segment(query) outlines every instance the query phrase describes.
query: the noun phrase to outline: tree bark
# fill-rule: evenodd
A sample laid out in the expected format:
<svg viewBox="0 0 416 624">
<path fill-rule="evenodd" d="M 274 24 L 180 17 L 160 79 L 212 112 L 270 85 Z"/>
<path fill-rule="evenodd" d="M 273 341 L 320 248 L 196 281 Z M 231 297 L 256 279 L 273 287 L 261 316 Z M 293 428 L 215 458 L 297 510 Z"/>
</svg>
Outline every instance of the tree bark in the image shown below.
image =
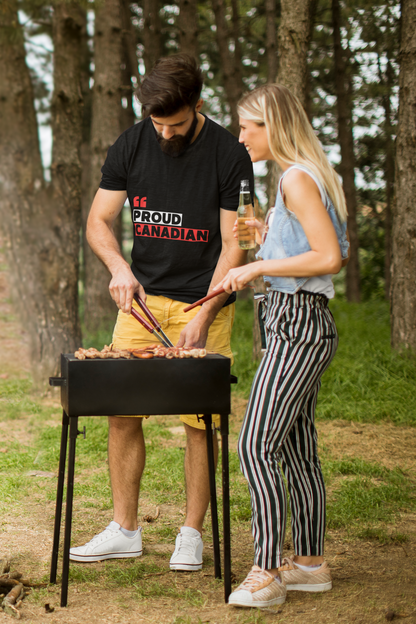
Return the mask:
<svg viewBox="0 0 416 624">
<path fill-rule="evenodd" d="M 300 100 L 304 108 L 306 103 L 307 91 L 306 87 L 308 78 L 307 57 L 312 31 L 310 24 L 312 17 L 315 0 L 282 0 L 280 23 L 278 31 L 278 67 L 277 82 L 289 88 Z M 275 162 L 271 160 L 268 164 L 268 184 L 269 206 L 273 206 L 275 201 L 277 185 L 281 175 L 281 171 Z"/>
<path fill-rule="evenodd" d="M 82 98 L 80 90 L 80 47 L 82 24 L 82 13 L 78 5 L 72 2 L 55 4 L 53 15 L 54 65 L 54 92 L 52 104 L 53 150 L 51 184 L 47 187 L 44 182 L 39 147 L 31 81 L 25 58 L 23 35 L 17 16 L 17 2 L 11 0 L 2 7 L 0 21 L 5 35 L 0 48 L 0 100 L 1 104 L 0 125 L 0 217 L 6 241 L 6 255 L 12 279 L 12 291 L 22 319 L 29 334 L 33 377 L 36 384 L 45 384 L 48 376 L 58 371 L 60 352 L 71 352 L 80 346 L 81 338 L 78 311 L 78 269 L 80 214 L 80 173 L 79 150 L 81 139 Z"/>
<path fill-rule="evenodd" d="M 137 38 L 136 31 L 131 20 L 132 14 L 129 0 L 121 0 L 122 23 L 123 29 L 123 46 L 126 66 L 130 77 L 134 77 L 135 87 L 137 88 L 141 80 L 138 67 L 137 48 Z"/>
<path fill-rule="evenodd" d="M 229 46 L 229 32 L 225 15 L 225 5 L 224 0 L 212 0 L 212 7 L 214 12 L 216 25 L 216 36 L 221 62 L 225 94 L 230 110 L 231 122 L 228 129 L 237 137 L 239 133 L 239 123 L 237 111 L 237 105 L 244 91 L 244 84 L 242 80 L 241 63 L 241 56 L 237 57 L 235 48 L 232 55 Z M 238 16 L 233 12 L 233 28 L 235 34 L 236 28 L 236 20 L 238 23 Z"/>
<path fill-rule="evenodd" d="M 404 348 L 416 352 L 416 290 L 415 286 L 416 266 L 416 161 L 415 157 L 416 135 L 416 0 L 402 0 L 401 24 L 399 96 L 399 120 L 396 144 L 396 159 L 395 182 L 396 200 L 393 213 L 392 246 L 391 332 L 392 346 L 396 349 Z"/>
<path fill-rule="evenodd" d="M 351 83 L 341 43 L 341 14 L 339 0 L 332 0 L 332 15 L 334 50 L 335 76 L 335 84 L 337 100 L 338 132 L 338 137 L 341 153 L 341 162 L 339 166 L 339 171 L 342 178 L 348 213 L 347 223 L 350 241 L 350 258 L 346 272 L 346 292 L 347 300 L 351 302 L 360 302 L 359 248 L 358 231 L 356 218 L 357 208 L 355 181 L 355 160 L 353 138 Z"/>
<path fill-rule="evenodd" d="M 124 116 L 121 100 L 123 94 L 121 65 L 122 59 L 122 25 L 120 0 L 106 0 L 96 12 L 94 43 L 94 55 L 95 65 L 92 110 L 90 184 L 88 201 L 86 202 L 87 210 L 83 215 L 84 227 L 93 198 L 99 186 L 101 178 L 101 168 L 105 160 L 108 149 L 122 132 L 120 124 Z M 84 237 L 84 322 L 87 331 L 93 334 L 110 327 L 115 318 L 117 308 L 108 291 L 110 276 L 106 268 L 93 253 Z M 121 219 L 118 219 L 115 228 L 116 237 L 121 244 Z"/>
<path fill-rule="evenodd" d="M 144 54 L 144 59 L 146 75 L 150 72 L 155 62 L 162 56 L 161 23 L 159 13 L 160 5 L 158 0 L 143 0 L 144 24 L 143 34 Z"/>
<path fill-rule="evenodd" d="M 385 88 L 385 92 L 383 96 L 383 104 L 385 115 L 384 129 L 386 140 L 386 147 L 384 167 L 385 188 L 386 196 L 386 204 L 384 224 L 385 232 L 385 263 L 384 267 L 385 283 L 385 299 L 390 300 L 391 276 L 391 247 L 392 205 L 394 198 L 394 150 L 393 129 L 391 121 L 391 96 L 394 83 L 393 78 L 394 78 L 390 58 L 387 62 Z"/>
<path fill-rule="evenodd" d="M 310 22 L 312 7 L 312 0 L 281 0 L 281 17 L 278 32 L 278 82 L 290 89 L 300 100 L 304 107 L 306 102 L 306 87 L 308 78 L 307 63 L 307 56 L 311 34 Z"/>
<path fill-rule="evenodd" d="M 179 48 L 181 53 L 185 53 L 197 58 L 198 54 L 198 21 L 197 4 L 196 0 L 179 0 L 179 8 L 180 10 L 178 22 L 179 34 Z"/>
<path fill-rule="evenodd" d="M 276 82 L 277 78 L 278 61 L 277 54 L 277 42 L 276 19 L 276 0 L 265 0 L 266 35 L 266 42 L 267 72 L 267 82 L 272 83 Z"/>
<path fill-rule="evenodd" d="M 120 119 L 120 131 L 122 132 L 135 124 L 135 115 L 133 107 L 133 96 L 134 88 L 132 80 L 133 78 L 136 88 L 140 81 L 140 75 L 138 70 L 138 66 L 136 50 L 136 40 L 133 26 L 131 22 L 131 17 L 130 4 L 128 0 L 121 0 L 122 33 L 121 68 L 121 85 L 122 103 Z"/>
</svg>

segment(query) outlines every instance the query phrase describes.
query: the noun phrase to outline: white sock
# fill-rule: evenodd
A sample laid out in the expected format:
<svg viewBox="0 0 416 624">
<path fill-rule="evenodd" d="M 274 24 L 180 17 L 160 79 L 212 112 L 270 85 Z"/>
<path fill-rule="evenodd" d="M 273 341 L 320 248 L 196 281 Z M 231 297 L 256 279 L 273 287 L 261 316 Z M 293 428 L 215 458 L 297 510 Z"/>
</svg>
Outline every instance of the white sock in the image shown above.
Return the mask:
<svg viewBox="0 0 416 624">
<path fill-rule="evenodd" d="M 304 571 L 308 571 L 307 572 L 318 570 L 322 565 L 322 564 L 307 566 L 302 565 L 295 562 L 293 562 L 295 566 Z"/>
<path fill-rule="evenodd" d="M 120 527 L 120 531 L 125 535 L 130 538 L 134 537 L 136 535 L 137 531 L 130 531 L 122 527 Z"/>
</svg>

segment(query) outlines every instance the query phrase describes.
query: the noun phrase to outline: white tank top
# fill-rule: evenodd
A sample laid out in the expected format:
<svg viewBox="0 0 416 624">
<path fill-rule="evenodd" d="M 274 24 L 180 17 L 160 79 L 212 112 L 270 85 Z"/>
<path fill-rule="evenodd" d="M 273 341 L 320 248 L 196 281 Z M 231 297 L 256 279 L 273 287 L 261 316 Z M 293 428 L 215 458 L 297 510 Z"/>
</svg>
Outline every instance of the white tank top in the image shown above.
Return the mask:
<svg viewBox="0 0 416 624">
<path fill-rule="evenodd" d="M 302 290 L 314 293 L 324 294 L 329 299 L 334 298 L 335 294 L 335 291 L 332 280 L 332 274 L 317 276 L 312 277 L 303 284 Z M 324 188 L 316 176 L 305 166 L 298 164 L 294 164 L 285 173 L 291 169 L 298 169 L 303 171 L 311 177 L 317 185 L 321 195 L 321 198 L 326 208 L 327 204 L 327 196 Z"/>
</svg>

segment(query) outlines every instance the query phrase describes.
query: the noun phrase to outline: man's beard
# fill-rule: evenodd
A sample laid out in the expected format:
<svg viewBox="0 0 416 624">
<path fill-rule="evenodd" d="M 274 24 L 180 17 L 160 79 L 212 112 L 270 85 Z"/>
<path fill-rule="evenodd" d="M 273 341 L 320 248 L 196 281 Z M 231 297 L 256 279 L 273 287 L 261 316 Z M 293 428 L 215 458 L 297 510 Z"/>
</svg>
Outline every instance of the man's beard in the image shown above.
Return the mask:
<svg viewBox="0 0 416 624">
<path fill-rule="evenodd" d="M 176 135 L 169 139 L 165 139 L 157 132 L 156 137 L 163 152 L 172 157 L 177 157 L 184 152 L 191 142 L 195 133 L 196 128 L 198 121 L 197 115 L 194 111 L 194 119 L 189 129 L 185 135 Z"/>
</svg>

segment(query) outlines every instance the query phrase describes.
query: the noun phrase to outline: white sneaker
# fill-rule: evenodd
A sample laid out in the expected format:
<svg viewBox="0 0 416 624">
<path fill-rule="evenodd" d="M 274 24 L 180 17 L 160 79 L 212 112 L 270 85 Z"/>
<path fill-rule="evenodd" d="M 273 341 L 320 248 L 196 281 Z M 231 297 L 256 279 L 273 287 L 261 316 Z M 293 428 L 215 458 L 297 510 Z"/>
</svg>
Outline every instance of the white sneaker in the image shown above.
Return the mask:
<svg viewBox="0 0 416 624">
<path fill-rule="evenodd" d="M 243 582 L 229 597 L 229 604 L 234 606 L 249 607 L 267 607 L 278 604 L 284 603 L 286 598 L 286 587 L 284 582 L 280 582 L 271 574 L 255 565 L 251 570 Z"/>
<path fill-rule="evenodd" d="M 181 529 L 176 539 L 175 550 L 170 560 L 170 569 L 175 570 L 183 570 L 190 571 L 202 569 L 202 560 L 203 544 L 201 534 L 194 528 L 184 526 Z"/>
<path fill-rule="evenodd" d="M 137 557 L 142 555 L 142 544 L 141 527 L 139 527 L 136 533 L 133 537 L 126 536 L 120 529 L 120 525 L 113 521 L 102 532 L 92 538 L 88 543 L 83 546 L 72 548 L 70 550 L 70 559 L 79 562 L 91 562 L 115 558 L 115 559 L 122 558 Z"/>
</svg>

